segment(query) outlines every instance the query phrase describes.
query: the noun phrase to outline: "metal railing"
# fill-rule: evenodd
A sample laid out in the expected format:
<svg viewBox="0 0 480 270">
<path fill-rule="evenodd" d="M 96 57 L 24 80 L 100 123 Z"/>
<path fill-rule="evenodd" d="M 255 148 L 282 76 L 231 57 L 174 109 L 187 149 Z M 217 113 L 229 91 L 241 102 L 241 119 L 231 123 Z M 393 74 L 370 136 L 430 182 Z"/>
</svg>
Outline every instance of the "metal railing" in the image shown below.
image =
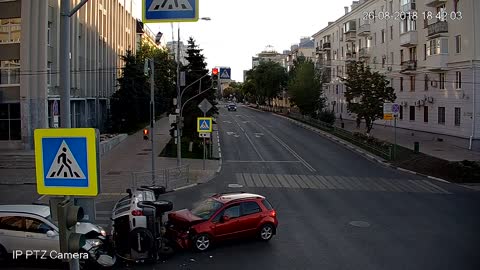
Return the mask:
<svg viewBox="0 0 480 270">
<path fill-rule="evenodd" d="M 132 174 L 132 188 L 138 188 L 144 186 L 164 186 L 167 191 L 169 191 L 190 184 L 189 175 L 189 164 L 178 167 L 156 170 L 152 178 L 152 171 L 134 172 Z"/>
</svg>

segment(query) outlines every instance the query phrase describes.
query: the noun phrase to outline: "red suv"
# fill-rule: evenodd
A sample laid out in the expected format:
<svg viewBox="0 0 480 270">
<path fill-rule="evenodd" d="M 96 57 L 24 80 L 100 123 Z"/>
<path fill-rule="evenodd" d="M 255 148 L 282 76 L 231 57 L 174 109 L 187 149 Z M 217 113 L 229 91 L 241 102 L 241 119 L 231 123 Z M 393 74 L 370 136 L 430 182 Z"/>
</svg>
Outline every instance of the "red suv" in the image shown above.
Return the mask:
<svg viewBox="0 0 480 270">
<path fill-rule="evenodd" d="M 278 224 L 276 212 L 264 196 L 247 193 L 230 193 L 226 194 L 217 194 L 205 200 L 192 210 L 185 209 L 173 212 L 168 215 L 168 222 L 166 235 L 175 242 L 182 248 L 188 248 L 192 247 L 199 251 L 204 251 L 210 248 L 213 242 L 236 238 L 252 237 L 256 236 L 263 241 L 269 241 L 276 233 L 276 229 Z"/>
</svg>

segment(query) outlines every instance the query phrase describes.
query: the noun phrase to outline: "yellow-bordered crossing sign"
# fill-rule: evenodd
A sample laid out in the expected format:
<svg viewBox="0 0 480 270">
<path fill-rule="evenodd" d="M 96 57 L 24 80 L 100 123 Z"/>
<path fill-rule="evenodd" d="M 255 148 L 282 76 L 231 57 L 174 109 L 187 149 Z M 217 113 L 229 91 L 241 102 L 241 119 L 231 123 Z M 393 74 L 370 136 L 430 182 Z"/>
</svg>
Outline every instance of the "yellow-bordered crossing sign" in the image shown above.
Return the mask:
<svg viewBox="0 0 480 270">
<path fill-rule="evenodd" d="M 211 117 L 200 117 L 198 118 L 197 119 L 197 132 L 201 132 L 205 133 L 206 132 L 211 133 L 212 131 L 212 125 L 213 121 Z"/>
</svg>

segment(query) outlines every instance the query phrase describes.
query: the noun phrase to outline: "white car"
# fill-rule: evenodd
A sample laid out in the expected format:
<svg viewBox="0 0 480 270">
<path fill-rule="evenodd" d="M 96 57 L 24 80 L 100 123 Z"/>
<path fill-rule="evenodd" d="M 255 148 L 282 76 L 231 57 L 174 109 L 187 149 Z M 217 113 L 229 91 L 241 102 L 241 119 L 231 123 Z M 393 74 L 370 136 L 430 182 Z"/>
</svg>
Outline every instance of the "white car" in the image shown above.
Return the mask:
<svg viewBox="0 0 480 270">
<path fill-rule="evenodd" d="M 59 231 L 57 224 L 51 219 L 49 206 L 43 205 L 0 205 L 0 258 L 4 258 L 15 251 L 17 253 L 21 251 L 24 255 L 27 251 L 36 250 L 45 251 L 47 255 L 51 255 L 60 254 Z M 81 248 L 86 252 L 95 252 L 95 248 L 101 246 L 106 236 L 106 232 L 101 226 L 86 222 L 78 222 L 76 226 L 76 232 L 88 235 L 87 236 L 86 244 Z"/>
</svg>

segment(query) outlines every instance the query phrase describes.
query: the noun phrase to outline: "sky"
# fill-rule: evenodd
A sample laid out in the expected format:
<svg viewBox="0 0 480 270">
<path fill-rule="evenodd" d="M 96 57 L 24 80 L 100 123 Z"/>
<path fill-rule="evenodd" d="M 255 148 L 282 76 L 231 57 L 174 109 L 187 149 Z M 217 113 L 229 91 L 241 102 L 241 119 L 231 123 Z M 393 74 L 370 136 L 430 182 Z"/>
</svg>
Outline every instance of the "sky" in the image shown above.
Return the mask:
<svg viewBox="0 0 480 270">
<path fill-rule="evenodd" d="M 267 45 L 271 45 L 277 51 L 289 50 L 291 45 L 298 43 L 302 37 L 310 36 L 328 25 L 328 21 L 334 21 L 344 14 L 344 6 L 352 5 L 352 0 L 236 0 L 199 0 L 199 17 L 210 17 L 211 21 L 206 21 L 174 23 L 174 37 L 177 38 L 177 25 L 180 26 L 180 39 L 185 42 L 191 35 L 202 50 L 210 69 L 216 66 L 227 66 L 232 68 L 232 80 L 243 81 L 243 71 L 252 68 L 252 57 L 265 49 Z M 148 27 L 156 33 L 160 30 L 167 41 L 172 40 L 172 28 L 171 23 L 147 23 Z M 135 17 L 141 18 L 142 10 L 141 4 L 143 0 L 133 0 Z"/>
</svg>

